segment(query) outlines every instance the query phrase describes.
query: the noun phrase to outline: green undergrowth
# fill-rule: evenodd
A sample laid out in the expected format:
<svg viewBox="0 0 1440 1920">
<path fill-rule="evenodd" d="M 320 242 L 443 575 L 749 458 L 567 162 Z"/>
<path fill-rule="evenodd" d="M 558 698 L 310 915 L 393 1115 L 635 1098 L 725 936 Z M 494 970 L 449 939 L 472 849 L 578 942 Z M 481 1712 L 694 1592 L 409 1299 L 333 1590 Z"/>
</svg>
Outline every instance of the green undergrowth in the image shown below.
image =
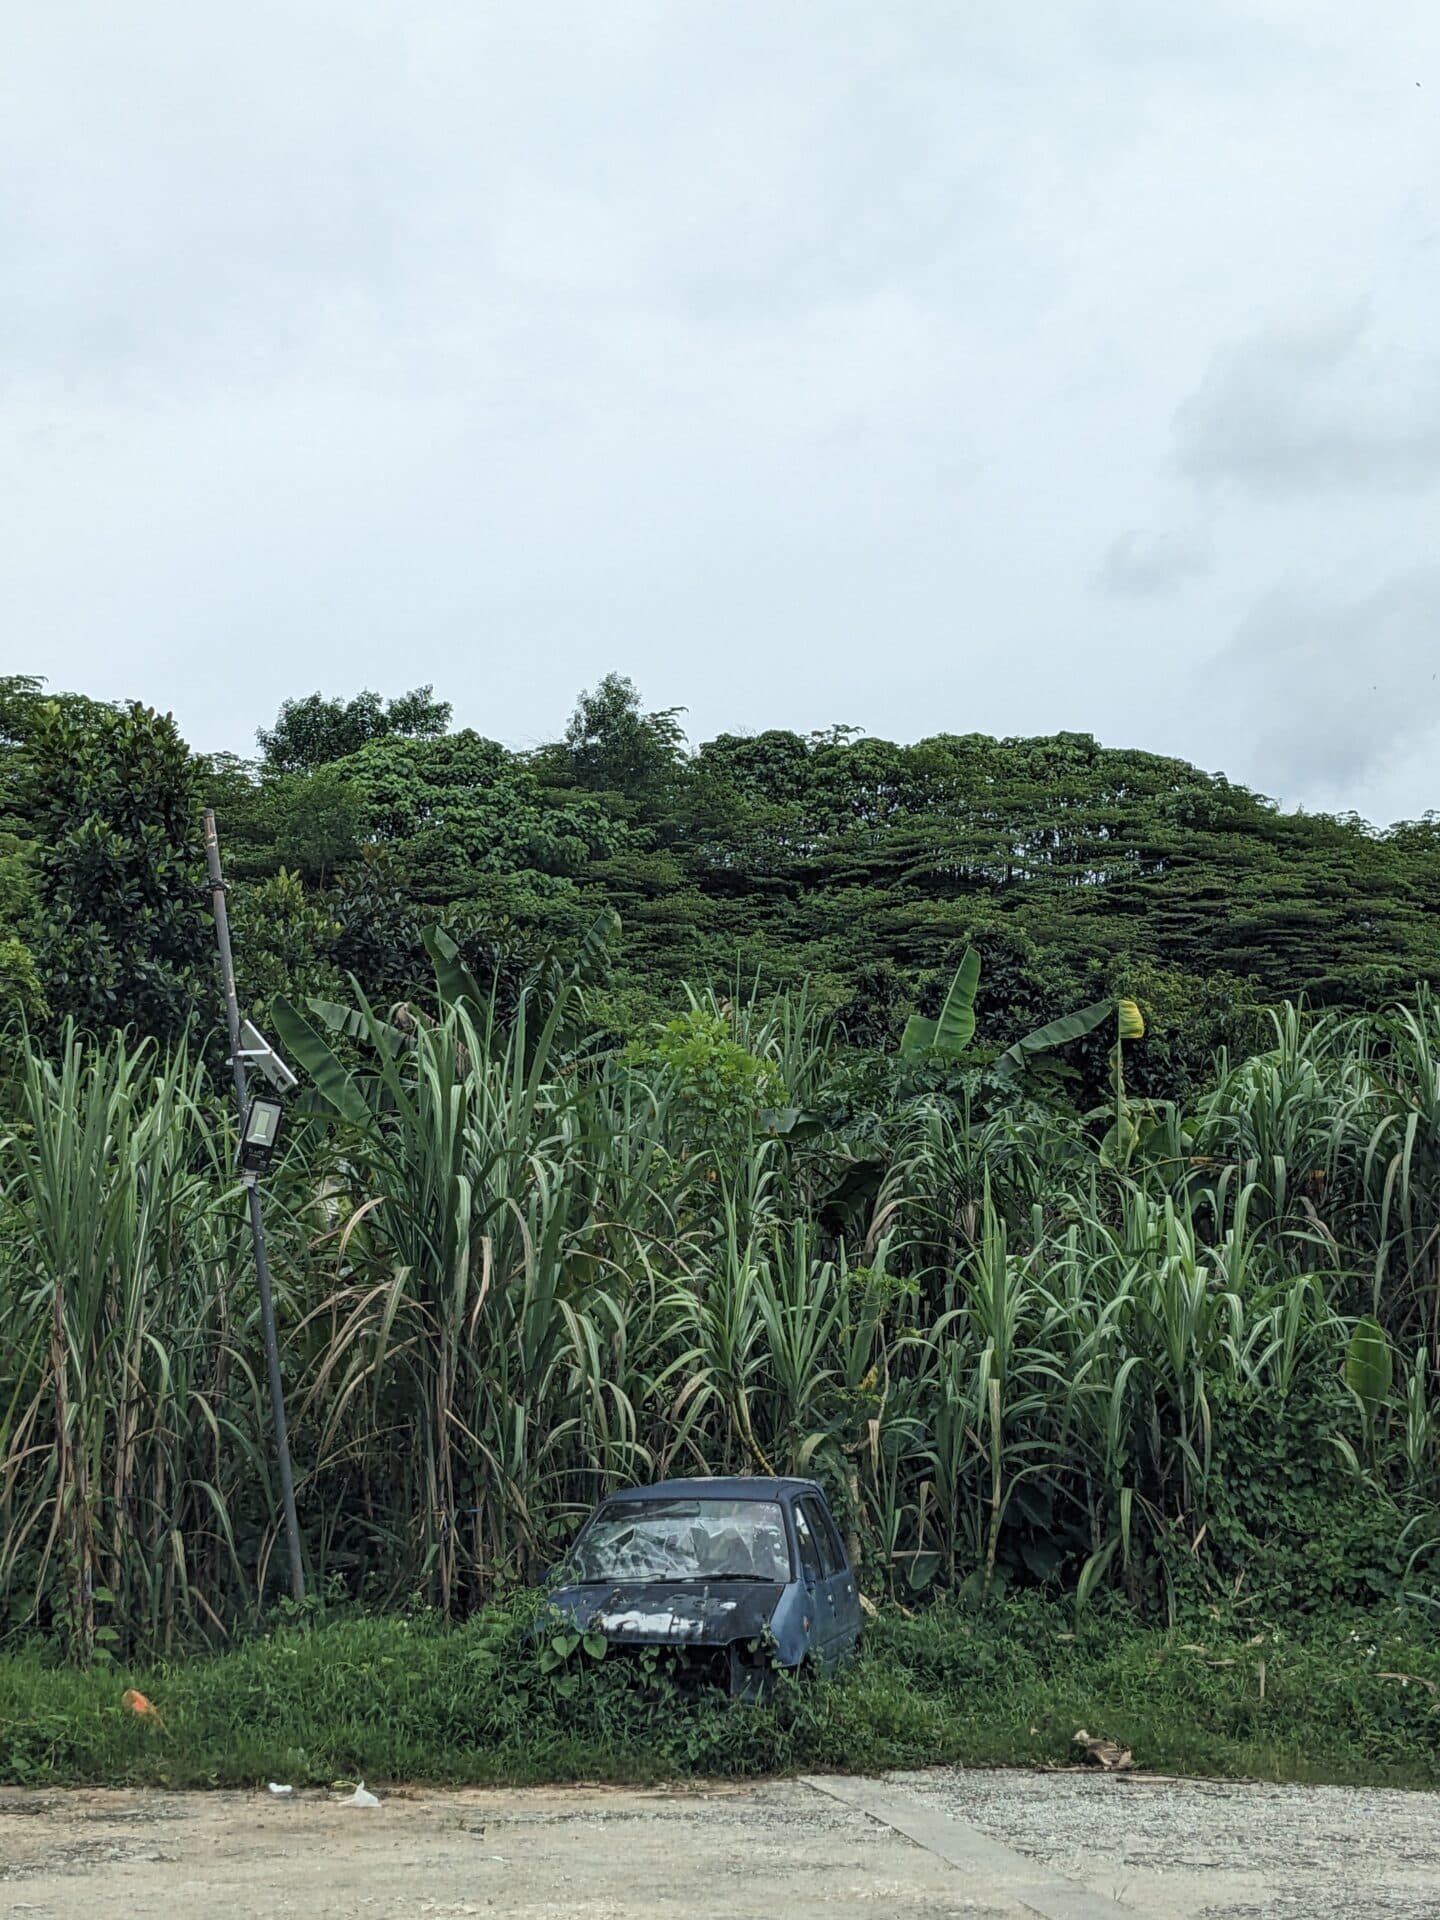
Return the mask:
<svg viewBox="0 0 1440 1920">
<path fill-rule="evenodd" d="M 1296 1781 L 1440 1786 L 1440 1649 L 1424 1619 L 1339 1616 L 1299 1628 L 1141 1628 L 1118 1607 L 1078 1623 L 1061 1607 L 1024 1600 L 981 1617 L 938 1606 L 912 1618 L 891 1611 L 871 1623 L 864 1656 L 838 1679 L 785 1681 L 763 1705 L 689 1694 L 592 1648 L 531 1642 L 525 1605 L 494 1608 L 456 1629 L 409 1616 L 292 1623 L 221 1654 L 129 1671 L 113 1664 L 78 1672 L 33 1649 L 0 1657 L 0 1781 L 9 1784 L 148 1784 L 178 1787 L 245 1786 L 268 1780 L 460 1783 L 643 1782 L 830 1769 L 855 1771 L 940 1764 L 1048 1766 L 1073 1762 L 1077 1728 L 1131 1747 L 1141 1769 Z M 160 1723 L 137 1717 L 120 1696 L 136 1687 L 158 1708 Z"/>
</svg>

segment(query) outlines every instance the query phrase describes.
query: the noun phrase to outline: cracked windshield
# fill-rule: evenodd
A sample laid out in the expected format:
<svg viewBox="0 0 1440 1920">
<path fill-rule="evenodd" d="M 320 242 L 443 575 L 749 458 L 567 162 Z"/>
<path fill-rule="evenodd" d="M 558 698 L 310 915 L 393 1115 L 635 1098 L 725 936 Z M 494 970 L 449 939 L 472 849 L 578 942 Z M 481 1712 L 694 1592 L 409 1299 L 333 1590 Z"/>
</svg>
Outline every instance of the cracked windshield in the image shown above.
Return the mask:
<svg viewBox="0 0 1440 1920">
<path fill-rule="evenodd" d="M 566 1570 L 568 1579 L 585 1582 L 723 1578 L 752 1578 L 785 1583 L 792 1577 L 779 1504 L 748 1500 L 632 1501 L 608 1502 L 576 1545 Z"/>
</svg>

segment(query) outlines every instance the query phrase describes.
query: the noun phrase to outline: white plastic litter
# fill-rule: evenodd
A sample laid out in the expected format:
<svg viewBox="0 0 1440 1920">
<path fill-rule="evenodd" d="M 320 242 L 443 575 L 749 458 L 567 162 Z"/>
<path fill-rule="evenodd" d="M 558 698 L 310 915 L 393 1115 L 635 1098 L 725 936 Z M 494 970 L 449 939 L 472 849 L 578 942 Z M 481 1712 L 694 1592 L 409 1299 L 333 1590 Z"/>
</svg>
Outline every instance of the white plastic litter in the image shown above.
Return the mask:
<svg viewBox="0 0 1440 1920">
<path fill-rule="evenodd" d="M 272 1781 L 268 1783 L 268 1791 L 272 1796 L 283 1797 L 294 1795 L 294 1785 L 278 1783 Z"/>
<path fill-rule="evenodd" d="M 343 1804 L 369 1808 L 377 1807 L 380 1803 L 379 1799 L 367 1790 L 362 1780 L 357 1786 L 353 1794 L 345 1799 Z"/>
</svg>

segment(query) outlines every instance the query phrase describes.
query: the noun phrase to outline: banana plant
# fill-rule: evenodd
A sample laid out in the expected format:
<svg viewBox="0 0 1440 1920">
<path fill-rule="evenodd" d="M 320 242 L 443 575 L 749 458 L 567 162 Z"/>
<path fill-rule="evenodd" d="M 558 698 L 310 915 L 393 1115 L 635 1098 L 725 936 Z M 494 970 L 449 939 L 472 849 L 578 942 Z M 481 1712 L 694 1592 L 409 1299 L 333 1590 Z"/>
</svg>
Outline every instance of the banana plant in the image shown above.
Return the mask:
<svg viewBox="0 0 1440 1920">
<path fill-rule="evenodd" d="M 974 1005 L 981 972 L 980 956 L 973 946 L 968 947 L 953 978 L 939 1016 L 932 1020 L 918 1014 L 909 1017 L 899 1047 L 899 1059 L 910 1064 L 958 1061 L 975 1035 L 977 1020 Z M 1143 1023 L 1134 1002 L 1106 999 L 1061 1017 L 1018 1039 L 999 1056 L 994 1069 L 1004 1079 L 1016 1077 L 1036 1058 L 1087 1034 L 1118 1009 L 1130 1009 L 1121 1013 L 1122 1037 L 1140 1037 L 1129 1029 L 1137 1021 L 1143 1034 Z"/>
<path fill-rule="evenodd" d="M 980 976 L 980 957 L 974 946 L 968 947 L 954 976 L 939 1016 L 934 1021 L 918 1014 L 910 1015 L 900 1042 L 899 1056 L 908 1063 L 920 1062 L 935 1057 L 948 1061 L 958 1058 L 973 1038 L 976 1026 L 974 1002 Z"/>
<path fill-rule="evenodd" d="M 1116 1036 L 1109 1057 L 1111 1083 L 1114 1095 L 1113 1121 L 1101 1144 L 1100 1153 L 1102 1164 L 1123 1168 L 1128 1164 L 1140 1137 L 1135 1118 L 1136 1108 L 1127 1100 L 1124 1083 L 1123 1062 L 1124 1041 L 1143 1039 L 1145 1029 L 1143 1017 L 1136 1001 L 1123 998 L 1115 1002 Z M 1148 1102 L 1141 1104 L 1147 1115 L 1152 1111 Z"/>
<path fill-rule="evenodd" d="M 1017 1040 L 1001 1054 L 995 1064 L 995 1071 L 1002 1078 L 1012 1078 L 1023 1072 L 1037 1056 L 1054 1050 L 1088 1034 L 1113 1012 L 1116 1004 L 1113 1000 L 1105 999 L 1060 1017 Z"/>
</svg>

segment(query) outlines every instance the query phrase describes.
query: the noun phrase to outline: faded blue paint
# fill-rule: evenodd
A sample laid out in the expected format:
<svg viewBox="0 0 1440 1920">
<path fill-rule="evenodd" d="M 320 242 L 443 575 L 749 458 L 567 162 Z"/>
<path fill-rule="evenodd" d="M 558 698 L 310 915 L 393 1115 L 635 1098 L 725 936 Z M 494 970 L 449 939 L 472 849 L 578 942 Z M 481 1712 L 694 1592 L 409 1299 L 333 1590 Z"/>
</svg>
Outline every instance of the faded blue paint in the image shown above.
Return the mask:
<svg viewBox="0 0 1440 1920">
<path fill-rule="evenodd" d="M 611 1497 L 628 1501 L 692 1500 L 767 1501 L 780 1504 L 785 1523 L 792 1575 L 784 1585 L 717 1576 L 703 1581 L 621 1580 L 564 1584 L 551 1591 L 552 1605 L 577 1628 L 599 1627 L 615 1644 L 739 1649 L 760 1640 L 768 1642 L 775 1665 L 794 1670 L 810 1655 L 829 1667 L 852 1654 L 862 1629 L 858 1584 L 821 1487 L 811 1480 L 746 1477 L 672 1480 L 641 1488 L 616 1489 Z M 811 1580 L 803 1567 L 794 1511 L 801 1498 L 814 1502 L 828 1524 L 828 1543 L 840 1562 L 839 1573 Z M 601 1502 L 577 1537 L 577 1545 L 606 1503 Z"/>
</svg>

